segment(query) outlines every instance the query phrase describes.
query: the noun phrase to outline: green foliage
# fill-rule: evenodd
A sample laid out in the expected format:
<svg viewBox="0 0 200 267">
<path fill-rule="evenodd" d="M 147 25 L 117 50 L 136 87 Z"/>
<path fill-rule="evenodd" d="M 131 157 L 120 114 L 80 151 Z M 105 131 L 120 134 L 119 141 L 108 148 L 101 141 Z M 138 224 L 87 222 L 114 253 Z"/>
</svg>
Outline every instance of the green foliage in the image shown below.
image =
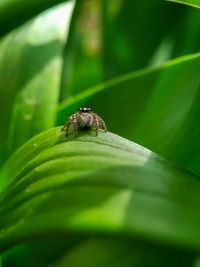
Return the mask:
<svg viewBox="0 0 200 267">
<path fill-rule="evenodd" d="M 200 200 L 199 163 L 200 131 L 199 120 L 200 76 L 199 31 L 200 14 L 198 9 L 159 0 L 142 1 L 122 0 L 100 0 L 68 1 L 60 5 L 61 1 L 45 1 L 3 0 L 0 4 L 0 59 L 0 118 L 1 122 L 0 143 L 0 246 L 3 267 L 41 267 L 48 266 L 59 267 L 146 266 L 159 267 L 171 266 L 194 267 L 199 265 L 198 253 L 200 248 Z M 106 133 L 100 130 L 96 138 L 94 129 L 82 131 L 75 137 L 72 128 L 67 138 L 60 127 L 68 116 L 77 110 L 81 106 L 89 106 L 104 118 L 110 132 Z M 199 1 L 171 1 L 199 7 Z M 58 5 L 48 10 L 41 12 L 54 5 Z"/>
<path fill-rule="evenodd" d="M 136 141 L 158 153 L 165 156 L 196 173 L 199 174 L 199 154 L 197 145 L 199 142 L 200 129 L 196 122 L 199 117 L 199 108 L 198 110 L 200 78 L 199 74 L 200 66 L 200 54 L 196 54 L 174 60 L 156 68 L 148 68 L 147 70 L 130 73 L 84 91 L 71 97 L 65 102 L 61 103 L 58 113 L 58 123 L 62 123 L 65 116 L 73 112 L 80 106 L 84 104 L 94 107 L 108 122 L 108 128 L 112 131 L 132 140 Z"/>
<path fill-rule="evenodd" d="M 92 235 L 101 234 L 105 236 L 113 234 L 117 237 L 127 236 L 131 237 L 144 236 L 175 246 L 198 249 L 200 245 L 199 236 L 195 234 L 198 229 L 200 221 L 198 214 L 199 205 L 197 201 L 200 188 L 197 180 L 189 174 L 181 171 L 150 151 L 136 144 L 130 142 L 113 134 L 100 133 L 97 140 L 93 131 L 81 134 L 75 140 L 73 135 L 66 139 L 59 127 L 47 131 L 35 137 L 17 151 L 8 161 L 4 168 L 4 174 L 9 182 L 1 194 L 1 226 L 3 230 L 0 236 L 0 245 L 3 250 L 12 245 L 29 239 L 33 235 L 40 239 L 43 233 L 49 236 L 77 233 L 81 236 L 88 234 Z M 169 185 L 174 186 L 172 191 Z M 169 258 L 170 263 L 173 258 Z"/>
<path fill-rule="evenodd" d="M 200 1 L 198 0 L 167 0 L 173 2 L 180 3 L 188 5 L 195 7 L 200 8 Z"/>
<path fill-rule="evenodd" d="M 60 3 L 65 1 L 63 0 L 47 0 L 49 1 L 43 0 L 38 1 L 32 0 L 27 1 L 25 0 L 2 0 L 0 3 L 0 36 L 2 36 L 14 29 L 18 26 L 30 19 L 44 10 L 51 7 L 52 6 Z"/>
<path fill-rule="evenodd" d="M 1 69 L 0 78 L 1 86 L 0 97 L 1 101 L 0 112 L 0 119 L 3 126 L 0 135 L 0 159 L 3 160 L 15 149 L 37 133 L 54 126 L 55 117 L 59 95 L 60 81 L 60 75 L 62 64 L 62 51 L 65 39 L 67 25 L 67 18 L 64 16 L 66 12 L 66 5 L 55 8 L 53 11 L 47 12 L 13 32 L 2 40 L 0 46 L 0 63 Z"/>
</svg>

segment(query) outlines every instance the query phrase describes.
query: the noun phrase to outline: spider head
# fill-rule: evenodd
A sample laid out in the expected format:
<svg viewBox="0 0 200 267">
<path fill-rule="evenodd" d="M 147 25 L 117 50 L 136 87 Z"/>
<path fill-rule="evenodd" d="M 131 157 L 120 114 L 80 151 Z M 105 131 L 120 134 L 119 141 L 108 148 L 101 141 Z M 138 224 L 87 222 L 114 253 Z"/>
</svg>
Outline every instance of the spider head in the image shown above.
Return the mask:
<svg viewBox="0 0 200 267">
<path fill-rule="evenodd" d="M 79 111 L 82 113 L 90 113 L 91 112 L 91 108 L 83 107 L 85 108 L 79 108 Z"/>
</svg>

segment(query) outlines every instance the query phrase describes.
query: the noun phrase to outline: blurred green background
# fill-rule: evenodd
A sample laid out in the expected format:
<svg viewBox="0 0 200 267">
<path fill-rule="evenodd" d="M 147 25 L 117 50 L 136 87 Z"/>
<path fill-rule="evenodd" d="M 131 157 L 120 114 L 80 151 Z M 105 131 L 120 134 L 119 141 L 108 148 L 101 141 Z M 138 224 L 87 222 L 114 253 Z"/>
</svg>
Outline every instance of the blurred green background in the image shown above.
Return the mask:
<svg viewBox="0 0 200 267">
<path fill-rule="evenodd" d="M 160 266 L 199 266 L 200 230 L 200 184 L 198 178 L 200 174 L 200 126 L 198 122 L 200 114 L 200 0 L 163 1 L 159 0 L 83 0 L 79 1 L 47 0 L 1 0 L 0 5 L 0 184 L 0 246 L 2 253 L 2 267 L 38 266 L 68 267 L 135 266 L 139 267 Z M 132 143 L 111 134 L 101 136 L 97 139 L 83 134 L 75 142 L 72 136 L 67 142 L 61 135 L 59 128 L 53 128 L 64 124 L 67 117 L 77 110 L 81 106 L 89 106 L 105 120 L 109 131 L 139 144 Z M 67 180 L 77 180 L 72 186 Z M 115 208 L 119 206 L 119 215 Z"/>
</svg>

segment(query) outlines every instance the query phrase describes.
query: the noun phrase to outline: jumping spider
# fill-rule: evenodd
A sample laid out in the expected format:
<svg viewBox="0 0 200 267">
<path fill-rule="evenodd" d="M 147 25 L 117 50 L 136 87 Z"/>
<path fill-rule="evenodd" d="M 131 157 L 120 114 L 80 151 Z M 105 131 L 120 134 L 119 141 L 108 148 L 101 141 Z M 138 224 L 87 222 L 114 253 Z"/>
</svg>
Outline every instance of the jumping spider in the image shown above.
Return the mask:
<svg viewBox="0 0 200 267">
<path fill-rule="evenodd" d="M 90 128 L 95 127 L 96 131 L 96 136 L 98 135 L 98 131 L 99 129 L 103 129 L 106 133 L 107 131 L 107 129 L 105 123 L 101 118 L 101 117 L 96 114 L 92 112 L 91 108 L 83 107 L 85 108 L 80 108 L 79 111 L 71 115 L 66 122 L 62 129 L 62 130 L 66 130 L 66 136 L 68 136 L 68 133 L 70 126 L 73 126 L 74 132 L 77 137 L 78 131 L 79 129 L 84 128 Z"/>
</svg>

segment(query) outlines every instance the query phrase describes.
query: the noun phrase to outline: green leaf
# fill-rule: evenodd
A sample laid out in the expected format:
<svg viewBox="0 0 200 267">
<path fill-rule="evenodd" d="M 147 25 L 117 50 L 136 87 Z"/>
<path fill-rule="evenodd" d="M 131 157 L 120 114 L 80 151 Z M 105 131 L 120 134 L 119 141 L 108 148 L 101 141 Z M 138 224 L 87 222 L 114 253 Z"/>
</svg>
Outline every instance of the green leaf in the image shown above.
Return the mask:
<svg viewBox="0 0 200 267">
<path fill-rule="evenodd" d="M 102 81 L 102 72 L 101 29 L 100 23 L 101 15 L 101 1 L 97 0 L 95 1 L 76 1 L 75 7 L 71 21 L 69 32 L 69 37 L 64 50 L 64 60 L 62 77 L 61 92 L 61 101 L 76 93 L 81 91 Z"/>
<path fill-rule="evenodd" d="M 40 13 L 46 9 L 47 9 L 66 0 L 47 0 L 49 1 L 43 0 L 28 0 L 30 1 L 22 0 L 1 0 L 0 3 L 0 36 L 2 36 L 19 26 L 23 23 Z"/>
<path fill-rule="evenodd" d="M 173 39 L 174 46 L 173 51 L 173 57 L 179 57 L 183 55 L 199 52 L 200 32 L 199 23 L 200 25 L 200 13 L 198 9 L 192 8 L 187 8 L 187 7 L 183 5 L 178 5 L 183 7 L 185 12 L 178 24 L 176 28 L 174 29 L 173 34 L 168 42 L 168 46 L 172 43 L 169 41 Z M 174 4 L 168 3 L 170 5 L 174 8 Z M 178 6 L 177 4 L 176 7 Z"/>
<path fill-rule="evenodd" d="M 57 123 L 60 124 L 64 122 L 66 116 L 68 116 L 82 105 L 91 106 L 95 112 L 99 113 L 105 120 L 109 129 L 114 132 L 139 143 L 162 155 L 166 156 L 177 163 L 200 175 L 199 159 L 200 160 L 199 148 L 200 146 L 200 127 L 196 122 L 200 116 L 198 107 L 200 79 L 199 73 L 200 69 L 200 54 L 195 54 L 171 61 L 157 68 L 150 68 L 140 71 L 130 73 L 89 89 L 68 99 L 65 103 L 61 104 L 58 113 L 58 118 Z"/>
<path fill-rule="evenodd" d="M 97 239 L 91 239 L 83 241 L 78 244 L 71 249 L 51 267 L 66 267 L 64 266 L 73 267 L 82 266 L 82 263 L 84 263 L 84 267 L 125 267 L 142 266 L 155 267 L 182 266 L 191 266 L 192 256 L 188 257 L 188 253 L 178 252 L 176 250 L 172 250 L 168 248 L 159 247 L 149 243 L 144 244 L 144 242 L 132 242 L 129 240 L 122 239 L 122 240 L 107 238 L 101 238 Z"/>
<path fill-rule="evenodd" d="M 192 6 L 198 8 L 200 8 L 200 0 L 166 0 L 172 2 L 179 3 Z"/>
<path fill-rule="evenodd" d="M 0 77 L 0 118 L 1 122 L 0 145 L 0 149 L 1 153 L 0 158 L 4 159 L 13 151 L 31 137 L 37 133 L 54 125 L 55 117 L 55 113 L 58 101 L 60 88 L 60 80 L 62 65 L 62 51 L 66 36 L 67 27 L 69 22 L 71 8 L 68 4 L 64 4 L 44 13 L 22 27 L 16 30 L 5 38 L 0 42 L 0 66 L 1 70 Z"/>
<path fill-rule="evenodd" d="M 7 185 L 1 193 L 0 198 L 0 246 L 2 250 L 21 242 L 45 236 L 51 237 L 65 234 L 83 237 L 84 236 L 102 234 L 109 236 L 136 238 L 175 246 L 181 248 L 188 248 L 196 250 L 200 248 L 200 238 L 198 234 L 200 221 L 199 208 L 200 204 L 199 200 L 200 184 L 196 177 L 173 166 L 162 158 L 148 150 L 138 145 L 111 133 L 100 132 L 98 137 L 95 137 L 95 131 L 81 132 L 77 138 L 72 133 L 66 138 L 60 127 L 48 130 L 33 138 L 16 152 L 7 163 L 4 169 L 4 176 L 7 180 Z"/>
<path fill-rule="evenodd" d="M 64 236 L 60 238 L 55 236 L 50 241 L 48 238 L 34 239 L 28 242 L 23 242 L 22 244 L 15 246 L 10 249 L 6 250 L 2 255 L 2 262 L 4 267 L 8 267 L 12 266 L 17 267 L 27 266 L 32 267 L 41 267 L 48 266 L 66 252 L 67 249 L 71 249 L 76 243 L 76 239 L 71 237 Z"/>
<path fill-rule="evenodd" d="M 170 43 L 169 48 L 164 57 L 159 57 L 160 63 L 169 59 L 173 56 L 173 50 L 174 40 L 169 38 L 182 20 L 185 10 L 180 6 L 175 7 L 166 3 L 165 1 L 155 0 L 148 1 L 144 0 L 136 1 L 128 0 L 118 1 L 118 5 L 115 4 L 115 0 L 103 0 L 103 17 L 102 21 L 103 27 L 103 53 L 104 73 L 107 78 L 111 78 L 135 70 L 145 67 L 152 63 L 152 58 L 154 57 L 157 50 L 167 38 L 170 39 Z"/>
<path fill-rule="evenodd" d="M 177 38 L 178 34 L 180 30 L 178 26 L 183 23 L 183 16 L 185 13 L 185 9 L 179 5 L 175 8 L 171 5 L 159 0 L 153 0 L 149 1 L 143 0 L 137 2 L 130 0 L 124 0 L 116 2 L 116 0 L 98 0 L 94 1 L 77 1 L 74 11 L 70 27 L 70 36 L 65 48 L 61 100 L 65 99 L 77 93 L 97 84 L 102 81 L 118 75 L 144 67 L 151 64 L 157 64 L 165 61 L 175 55 L 174 50 L 174 43 L 180 41 L 182 48 L 182 38 Z M 163 47 L 168 47 L 166 52 L 163 52 Z M 194 48 L 186 51 L 193 52 Z M 180 43 L 178 52 L 180 56 Z M 197 47 L 200 42 L 197 41 Z"/>
</svg>

